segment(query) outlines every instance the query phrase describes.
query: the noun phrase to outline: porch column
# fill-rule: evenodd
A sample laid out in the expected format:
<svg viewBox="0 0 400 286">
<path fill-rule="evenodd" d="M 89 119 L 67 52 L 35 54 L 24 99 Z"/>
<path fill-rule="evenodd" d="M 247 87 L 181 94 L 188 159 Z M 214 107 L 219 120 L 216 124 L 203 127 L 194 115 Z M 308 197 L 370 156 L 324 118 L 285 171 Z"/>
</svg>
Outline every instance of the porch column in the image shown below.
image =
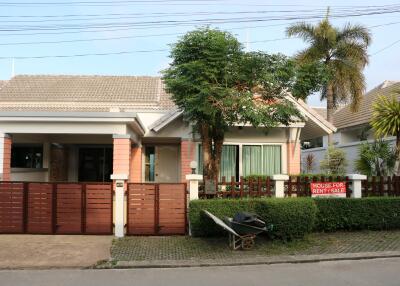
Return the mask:
<svg viewBox="0 0 400 286">
<path fill-rule="evenodd" d="M 0 180 L 5 181 L 10 181 L 11 179 L 11 153 L 12 139 L 10 135 L 8 134 L 0 134 Z"/>
<path fill-rule="evenodd" d="M 138 183 L 142 182 L 142 148 L 141 144 L 136 144 L 132 146 L 131 151 L 130 169 L 129 180 L 131 182 Z"/>
<path fill-rule="evenodd" d="M 125 206 L 124 202 L 125 198 L 125 192 L 127 185 L 126 185 L 130 172 L 131 142 L 131 137 L 128 135 L 113 135 L 113 174 L 111 175 L 111 179 L 114 180 L 115 198 L 115 236 L 120 237 L 124 237 L 125 213 Z"/>
<path fill-rule="evenodd" d="M 186 182 L 186 175 L 193 173 L 190 166 L 190 162 L 196 160 L 195 154 L 196 148 L 196 144 L 190 139 L 182 139 L 181 144 L 180 157 L 181 182 Z"/>
<path fill-rule="evenodd" d="M 301 156 L 300 143 L 300 128 L 288 128 L 287 137 L 288 138 L 287 145 L 287 174 L 292 175 L 296 175 L 300 174 L 301 160 L 300 161 Z"/>
</svg>

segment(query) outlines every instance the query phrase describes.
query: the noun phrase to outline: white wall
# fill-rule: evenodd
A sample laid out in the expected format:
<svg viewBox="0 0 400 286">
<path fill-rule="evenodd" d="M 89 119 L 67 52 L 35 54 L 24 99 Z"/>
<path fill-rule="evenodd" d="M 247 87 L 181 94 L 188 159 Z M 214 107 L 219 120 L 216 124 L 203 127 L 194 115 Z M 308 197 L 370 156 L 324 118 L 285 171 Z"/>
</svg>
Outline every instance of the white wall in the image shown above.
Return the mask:
<svg viewBox="0 0 400 286">
<path fill-rule="evenodd" d="M 374 140 L 370 140 L 366 141 L 362 141 L 340 144 L 334 146 L 344 151 L 346 155 L 347 163 L 348 161 L 347 173 L 356 173 L 357 171 L 355 168 L 355 162 L 358 158 L 358 151 L 360 145 L 366 142 L 372 143 Z M 322 147 L 318 148 L 306 149 L 301 151 L 301 164 L 302 172 L 305 168 L 306 158 L 308 154 L 313 154 L 315 158 L 314 159 L 315 163 L 313 173 L 321 173 L 320 167 L 320 163 L 324 158 L 326 151 L 327 147 Z M 395 145 L 395 139 L 396 138 L 392 137 L 387 139 L 394 148 Z"/>
</svg>

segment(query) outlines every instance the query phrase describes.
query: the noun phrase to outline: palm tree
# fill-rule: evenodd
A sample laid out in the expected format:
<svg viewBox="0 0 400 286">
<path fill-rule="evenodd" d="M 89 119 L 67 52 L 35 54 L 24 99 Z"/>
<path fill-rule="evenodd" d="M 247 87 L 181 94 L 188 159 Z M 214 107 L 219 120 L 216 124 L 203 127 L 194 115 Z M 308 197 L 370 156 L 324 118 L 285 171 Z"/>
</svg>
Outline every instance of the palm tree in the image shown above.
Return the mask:
<svg viewBox="0 0 400 286">
<path fill-rule="evenodd" d="M 374 103 L 372 107 L 373 111 L 371 122 L 371 124 L 375 132 L 376 136 L 396 136 L 396 152 L 395 152 L 397 160 L 395 168 L 397 175 L 400 175 L 400 103 L 398 99 L 400 95 L 400 89 L 391 96 L 380 96 Z"/>
<path fill-rule="evenodd" d="M 328 19 L 329 9 L 327 15 L 319 24 L 314 25 L 303 22 L 295 24 L 287 28 L 286 32 L 289 37 L 294 36 L 302 38 L 305 42 L 310 43 L 308 47 L 297 54 L 296 58 L 300 64 L 315 63 L 319 63 L 323 64 L 329 74 L 327 82 L 321 91 L 321 99 L 327 99 L 327 120 L 333 124 L 333 114 L 339 103 L 344 102 L 351 101 L 351 107 L 352 111 L 356 111 L 365 89 L 365 80 L 362 71 L 368 63 L 368 59 L 367 48 L 371 41 L 371 35 L 369 31 L 366 27 L 359 25 L 346 24 L 343 28 L 339 28 L 332 26 Z M 332 143 L 332 135 L 329 135 L 329 142 Z"/>
</svg>

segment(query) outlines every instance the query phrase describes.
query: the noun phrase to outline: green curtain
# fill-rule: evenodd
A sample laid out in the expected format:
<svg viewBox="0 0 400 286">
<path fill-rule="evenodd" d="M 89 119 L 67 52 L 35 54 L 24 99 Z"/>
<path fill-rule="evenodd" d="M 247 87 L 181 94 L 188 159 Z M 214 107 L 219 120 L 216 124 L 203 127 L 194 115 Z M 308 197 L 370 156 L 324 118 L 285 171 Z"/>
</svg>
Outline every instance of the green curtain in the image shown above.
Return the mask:
<svg viewBox="0 0 400 286">
<path fill-rule="evenodd" d="M 243 145 L 242 152 L 242 172 L 243 176 L 254 175 L 258 175 L 262 174 L 262 165 L 261 146 L 257 145 L 256 146 L 248 145 Z"/>
<path fill-rule="evenodd" d="M 229 181 L 233 175 L 234 176 L 236 177 L 236 172 L 237 166 L 236 162 L 237 158 L 237 145 L 223 145 L 221 157 L 221 165 L 219 178 L 222 180 L 222 177 L 225 176 L 227 181 Z M 198 146 L 198 153 L 197 151 L 198 157 L 197 156 L 198 165 L 198 173 L 201 174 L 203 173 L 203 151 L 202 146 L 200 143 Z"/>
<path fill-rule="evenodd" d="M 221 163 L 220 174 L 219 176 L 221 181 L 223 176 L 225 176 L 226 180 L 229 182 L 232 176 L 236 177 L 236 164 L 237 150 L 237 146 L 233 145 L 223 145 L 221 159 Z"/>
<path fill-rule="evenodd" d="M 263 164 L 264 168 L 263 174 L 265 175 L 269 175 L 280 174 L 281 172 L 281 146 L 277 145 L 263 145 Z"/>
</svg>

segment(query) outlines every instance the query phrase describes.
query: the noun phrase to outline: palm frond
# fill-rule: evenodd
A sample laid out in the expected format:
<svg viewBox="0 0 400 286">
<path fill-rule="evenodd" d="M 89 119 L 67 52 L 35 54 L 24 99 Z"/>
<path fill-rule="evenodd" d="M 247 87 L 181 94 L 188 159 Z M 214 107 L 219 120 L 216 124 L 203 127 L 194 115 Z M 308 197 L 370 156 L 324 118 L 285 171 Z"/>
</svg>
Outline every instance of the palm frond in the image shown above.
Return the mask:
<svg viewBox="0 0 400 286">
<path fill-rule="evenodd" d="M 308 42 L 312 42 L 314 41 L 316 36 L 315 31 L 315 29 L 313 25 L 305 22 L 299 22 L 301 23 L 297 23 L 290 26 L 286 29 L 286 33 L 288 37 L 292 37 L 294 36 L 302 38 L 304 41 Z"/>
<path fill-rule="evenodd" d="M 340 31 L 339 29 L 338 37 L 338 41 L 357 41 L 364 45 L 366 47 L 370 45 L 372 38 L 371 34 L 368 28 L 365 27 L 361 25 L 347 23 Z"/>
</svg>

